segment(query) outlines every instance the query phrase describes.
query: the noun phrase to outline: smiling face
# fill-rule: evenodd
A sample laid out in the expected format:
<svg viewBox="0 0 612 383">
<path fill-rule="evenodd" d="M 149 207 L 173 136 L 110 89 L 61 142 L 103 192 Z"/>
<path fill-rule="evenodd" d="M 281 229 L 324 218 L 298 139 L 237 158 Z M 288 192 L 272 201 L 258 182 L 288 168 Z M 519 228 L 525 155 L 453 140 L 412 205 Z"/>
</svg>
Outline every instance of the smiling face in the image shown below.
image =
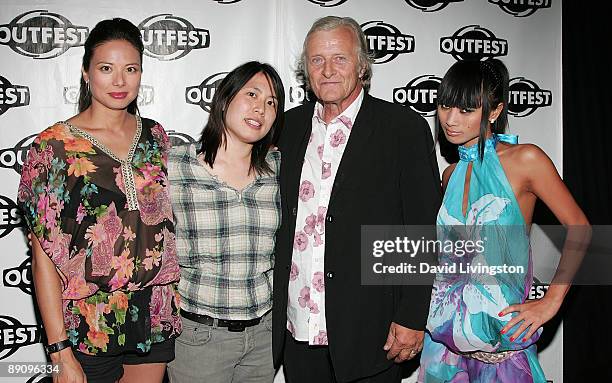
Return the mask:
<svg viewBox="0 0 612 383">
<path fill-rule="evenodd" d="M 311 87 L 318 99 L 324 104 L 335 104 L 341 111 L 345 109 L 357 98 L 362 88 L 360 78 L 364 71 L 359 62 L 358 53 L 358 42 L 353 32 L 347 27 L 339 27 L 335 29 L 316 31 L 309 36 L 306 47 L 306 66 Z"/>
<path fill-rule="evenodd" d="M 112 40 L 95 47 L 89 66 L 82 74 L 85 81 L 89 83 L 93 107 L 102 106 L 109 109 L 118 110 L 124 109 L 137 97 L 141 79 L 141 60 L 138 50 L 131 44 L 124 40 Z"/>
<path fill-rule="evenodd" d="M 227 108 L 225 119 L 226 132 L 228 139 L 232 139 L 240 141 L 244 143 L 253 144 L 266 136 L 275 120 L 277 111 L 277 101 L 276 96 L 271 87 L 271 83 L 267 76 L 263 73 L 259 72 L 252 77 L 236 94 Z"/>
</svg>

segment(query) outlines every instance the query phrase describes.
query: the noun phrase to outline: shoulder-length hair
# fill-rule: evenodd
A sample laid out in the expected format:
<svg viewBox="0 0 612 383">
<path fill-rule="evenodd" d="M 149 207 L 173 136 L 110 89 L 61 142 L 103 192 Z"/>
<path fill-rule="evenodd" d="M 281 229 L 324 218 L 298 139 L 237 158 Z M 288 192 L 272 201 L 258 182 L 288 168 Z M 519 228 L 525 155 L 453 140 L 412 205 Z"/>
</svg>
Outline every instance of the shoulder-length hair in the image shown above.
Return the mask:
<svg viewBox="0 0 612 383">
<path fill-rule="evenodd" d="M 269 149 L 275 141 L 284 124 L 284 109 L 285 99 L 283 83 L 276 70 L 269 64 L 256 61 L 251 61 L 243 64 L 228 73 L 215 90 L 208 121 L 202 132 L 198 152 L 204 154 L 204 160 L 212 169 L 219 147 L 227 143 L 226 113 L 230 104 L 236 95 L 252 77 L 259 73 L 264 73 L 276 98 L 276 117 L 268 133 L 253 145 L 251 156 L 250 171 L 254 170 L 257 174 L 272 173 L 272 170 L 266 161 L 266 156 Z"/>
<path fill-rule="evenodd" d="M 475 109 L 482 106 L 482 115 L 480 124 L 479 145 L 480 158 L 483 159 L 484 147 L 488 124 L 488 116 L 499 104 L 503 104 L 502 112 L 491 125 L 491 133 L 504 133 L 508 124 L 509 76 L 508 71 L 503 62 L 497 59 L 489 59 L 485 61 L 471 61 L 463 60 L 457 62 L 450 67 L 443 78 L 437 92 L 437 104 L 449 107 L 455 107 L 463 109 Z M 438 119 L 437 129 L 441 128 Z"/>
</svg>

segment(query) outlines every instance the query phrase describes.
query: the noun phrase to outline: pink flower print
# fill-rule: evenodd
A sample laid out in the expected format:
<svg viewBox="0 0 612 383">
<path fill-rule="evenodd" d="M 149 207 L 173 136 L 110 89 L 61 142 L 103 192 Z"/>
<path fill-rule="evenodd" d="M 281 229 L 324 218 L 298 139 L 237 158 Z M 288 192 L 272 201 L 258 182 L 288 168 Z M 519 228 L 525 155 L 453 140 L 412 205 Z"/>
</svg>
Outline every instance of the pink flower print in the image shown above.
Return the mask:
<svg viewBox="0 0 612 383">
<path fill-rule="evenodd" d="M 320 144 L 317 148 L 317 152 L 320 159 L 322 159 L 324 147 L 324 144 Z"/>
<path fill-rule="evenodd" d="M 317 247 L 323 244 L 323 241 L 321 240 L 321 236 L 316 230 L 314 233 L 314 240 L 313 247 Z"/>
<path fill-rule="evenodd" d="M 331 175 L 331 163 L 325 162 L 323 160 L 322 165 L 322 179 L 326 179 L 330 177 Z"/>
<path fill-rule="evenodd" d="M 320 312 L 318 308 L 318 306 L 313 300 L 309 300 L 307 304 L 307 305 L 309 309 L 310 313 L 315 314 L 319 314 Z"/>
<path fill-rule="evenodd" d="M 325 291 L 324 290 L 324 279 L 323 272 L 319 271 L 320 272 L 315 272 L 312 281 L 312 285 L 316 291 L 321 292 Z"/>
<path fill-rule="evenodd" d="M 77 223 L 81 223 L 83 219 L 87 214 L 85 208 L 81 202 L 78 207 L 77 209 L 76 218 Z"/>
<path fill-rule="evenodd" d="M 301 184 L 299 190 L 299 197 L 302 201 L 306 202 L 310 199 L 314 197 L 315 193 L 314 185 L 309 181 L 308 180 L 304 180 Z"/>
<path fill-rule="evenodd" d="M 313 344 L 316 345 L 328 345 L 328 340 L 326 331 L 320 330 L 318 334 L 313 339 Z"/>
<path fill-rule="evenodd" d="M 300 290 L 300 297 L 298 298 L 298 302 L 300 306 L 300 307 L 304 308 L 307 307 L 309 302 L 311 302 L 310 295 L 310 288 L 306 286 Z"/>
<path fill-rule="evenodd" d="M 317 221 L 317 217 L 313 214 L 312 214 L 307 217 L 305 221 L 306 225 L 304 227 L 304 232 L 308 235 L 312 235 L 315 230 L 315 228 Z"/>
<path fill-rule="evenodd" d="M 293 246 L 295 250 L 303 251 L 307 248 L 308 242 L 308 238 L 306 234 L 302 231 L 297 231 L 294 238 L 294 242 Z"/>
<path fill-rule="evenodd" d="M 338 118 L 350 131 L 352 128 L 352 124 L 353 126 L 351 119 L 345 116 L 339 116 Z"/>
<path fill-rule="evenodd" d="M 299 274 L 299 270 L 297 264 L 294 262 L 292 262 L 291 266 L 289 279 L 292 281 L 296 280 Z"/>
<path fill-rule="evenodd" d="M 346 137 L 342 130 L 339 129 L 330 136 L 330 143 L 333 148 L 335 148 L 342 144 L 346 143 Z"/>
<path fill-rule="evenodd" d="M 136 237 L 135 232 L 134 234 L 129 226 L 125 226 L 122 235 L 124 239 L 124 241 L 128 242 L 129 241 L 133 241 Z"/>
</svg>

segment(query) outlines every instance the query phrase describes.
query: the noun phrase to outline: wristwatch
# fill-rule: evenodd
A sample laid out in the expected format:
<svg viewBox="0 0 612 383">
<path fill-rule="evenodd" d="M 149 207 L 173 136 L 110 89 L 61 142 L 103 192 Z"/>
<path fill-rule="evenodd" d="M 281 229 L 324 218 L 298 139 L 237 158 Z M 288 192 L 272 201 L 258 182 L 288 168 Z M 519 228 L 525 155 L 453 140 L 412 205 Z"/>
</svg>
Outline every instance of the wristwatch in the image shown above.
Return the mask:
<svg viewBox="0 0 612 383">
<path fill-rule="evenodd" d="M 45 349 L 46 353 L 50 355 L 50 354 L 58 352 L 64 349 L 72 346 L 72 342 L 67 339 L 45 346 Z"/>
</svg>

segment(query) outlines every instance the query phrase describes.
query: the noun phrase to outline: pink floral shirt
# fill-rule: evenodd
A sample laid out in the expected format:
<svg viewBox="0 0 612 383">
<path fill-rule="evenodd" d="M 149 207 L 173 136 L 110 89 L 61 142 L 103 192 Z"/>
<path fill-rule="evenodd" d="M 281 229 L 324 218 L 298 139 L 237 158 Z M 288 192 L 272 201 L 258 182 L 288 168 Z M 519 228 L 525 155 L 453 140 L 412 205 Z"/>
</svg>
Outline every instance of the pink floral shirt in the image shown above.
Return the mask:
<svg viewBox="0 0 612 383">
<path fill-rule="evenodd" d="M 337 170 L 349 139 L 353 122 L 360 108 L 364 94 L 363 89 L 357 99 L 342 113 L 326 125 L 322 119 L 323 107 L 321 103 L 316 104 L 312 120 L 312 132 L 306 151 L 300 181 L 297 215 L 288 293 L 287 319 L 287 327 L 297 341 L 306 341 L 312 345 L 328 345 L 325 311 L 324 261 L 325 253 L 325 217 Z"/>
</svg>

